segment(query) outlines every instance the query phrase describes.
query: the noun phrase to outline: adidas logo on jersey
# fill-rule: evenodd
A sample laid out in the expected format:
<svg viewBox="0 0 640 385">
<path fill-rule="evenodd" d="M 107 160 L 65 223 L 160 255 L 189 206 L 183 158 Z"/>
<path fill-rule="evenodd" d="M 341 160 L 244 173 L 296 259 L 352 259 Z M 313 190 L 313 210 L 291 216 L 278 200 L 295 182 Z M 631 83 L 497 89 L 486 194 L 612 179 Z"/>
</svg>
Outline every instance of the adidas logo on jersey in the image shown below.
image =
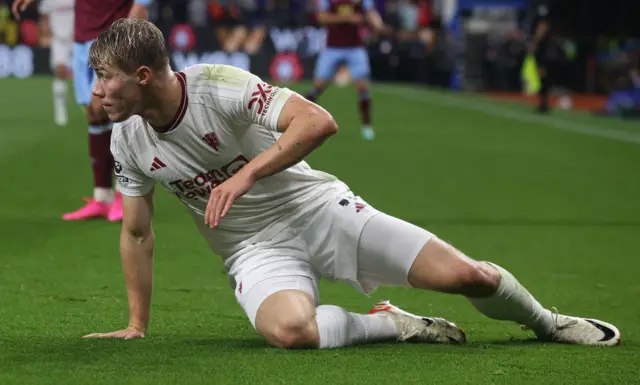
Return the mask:
<svg viewBox="0 0 640 385">
<path fill-rule="evenodd" d="M 162 162 L 159 158 L 155 157 L 154 158 L 152 164 L 150 168 L 150 171 L 155 171 L 160 169 L 166 167 L 166 164 Z"/>
</svg>

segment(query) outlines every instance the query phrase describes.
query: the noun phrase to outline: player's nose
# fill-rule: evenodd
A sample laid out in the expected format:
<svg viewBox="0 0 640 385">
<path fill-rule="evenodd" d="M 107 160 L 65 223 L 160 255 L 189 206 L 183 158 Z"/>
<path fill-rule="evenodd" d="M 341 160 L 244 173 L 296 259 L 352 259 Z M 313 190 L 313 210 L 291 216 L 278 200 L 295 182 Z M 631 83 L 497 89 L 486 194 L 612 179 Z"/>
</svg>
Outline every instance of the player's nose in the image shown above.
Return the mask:
<svg viewBox="0 0 640 385">
<path fill-rule="evenodd" d="M 92 94 L 100 98 L 104 97 L 104 91 L 100 85 L 99 81 L 98 83 L 97 81 L 92 88 Z"/>
</svg>

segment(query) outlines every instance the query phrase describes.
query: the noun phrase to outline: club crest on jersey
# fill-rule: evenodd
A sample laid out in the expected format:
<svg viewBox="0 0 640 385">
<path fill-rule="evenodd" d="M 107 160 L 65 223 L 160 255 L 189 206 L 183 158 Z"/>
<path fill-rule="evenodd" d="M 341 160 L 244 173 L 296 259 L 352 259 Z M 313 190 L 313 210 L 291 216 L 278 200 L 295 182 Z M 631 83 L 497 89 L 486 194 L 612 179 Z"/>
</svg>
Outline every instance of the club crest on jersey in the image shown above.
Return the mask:
<svg viewBox="0 0 640 385">
<path fill-rule="evenodd" d="M 219 140 L 217 136 L 214 132 L 210 132 L 210 133 L 205 134 L 202 138 L 203 141 L 215 151 L 219 151 L 220 144 Z"/>
<path fill-rule="evenodd" d="M 250 111 L 255 106 L 257 106 L 257 113 L 260 114 L 266 113 L 271 102 L 275 90 L 274 90 L 272 86 L 265 83 L 259 83 L 257 86 L 257 90 L 252 93 L 252 97 L 249 102 L 247 107 Z"/>
</svg>

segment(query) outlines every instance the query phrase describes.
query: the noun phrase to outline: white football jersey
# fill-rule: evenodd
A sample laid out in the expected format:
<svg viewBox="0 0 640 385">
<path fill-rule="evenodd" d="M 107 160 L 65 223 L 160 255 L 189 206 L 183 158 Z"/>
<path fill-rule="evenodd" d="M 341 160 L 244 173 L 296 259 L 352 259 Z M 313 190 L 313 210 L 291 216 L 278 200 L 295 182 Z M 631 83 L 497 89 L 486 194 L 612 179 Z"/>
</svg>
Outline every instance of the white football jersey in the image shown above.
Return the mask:
<svg viewBox="0 0 640 385">
<path fill-rule="evenodd" d="M 74 10 L 75 0 L 42 0 L 39 4 L 39 14 L 48 15 L 51 32 L 53 39 L 73 42 Z"/>
<path fill-rule="evenodd" d="M 204 214 L 212 188 L 230 178 L 255 157 L 273 145 L 281 134 L 277 132 L 279 116 L 287 100 L 294 92 L 288 89 L 269 85 L 251 73 L 232 66 L 202 64 L 189 67 L 176 74 L 183 85 L 183 99 L 175 120 L 170 126 L 157 131 L 138 115 L 114 126 L 110 148 L 116 160 L 115 170 L 120 190 L 126 196 L 141 196 L 151 191 L 156 182 L 175 195 L 186 205 L 214 252 L 226 259 L 250 243 L 267 240 L 269 236 L 283 230 L 303 213 L 316 207 L 334 196 L 348 190 L 347 186 L 329 174 L 314 170 L 304 161 L 274 175 L 261 179 L 243 196 L 236 200 L 226 217 L 222 219 L 218 228 L 212 230 L 204 225 Z"/>
</svg>

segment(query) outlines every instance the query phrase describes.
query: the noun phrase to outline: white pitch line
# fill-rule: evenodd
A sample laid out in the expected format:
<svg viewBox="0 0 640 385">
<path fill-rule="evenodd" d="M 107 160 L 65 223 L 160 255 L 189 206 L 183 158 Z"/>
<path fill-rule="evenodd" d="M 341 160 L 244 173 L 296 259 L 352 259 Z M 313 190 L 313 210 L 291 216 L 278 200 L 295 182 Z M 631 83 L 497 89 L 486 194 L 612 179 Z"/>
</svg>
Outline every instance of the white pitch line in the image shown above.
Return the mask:
<svg viewBox="0 0 640 385">
<path fill-rule="evenodd" d="M 552 116 L 540 116 L 521 112 L 467 98 L 461 98 L 443 93 L 436 94 L 410 89 L 404 89 L 390 88 L 383 86 L 379 86 L 373 89 L 375 91 L 419 102 L 457 108 L 484 113 L 490 115 L 521 122 L 540 124 L 564 131 L 590 136 L 603 138 L 631 143 L 640 144 L 640 134 L 636 134 L 629 132 L 614 129 L 574 122 Z"/>
</svg>

